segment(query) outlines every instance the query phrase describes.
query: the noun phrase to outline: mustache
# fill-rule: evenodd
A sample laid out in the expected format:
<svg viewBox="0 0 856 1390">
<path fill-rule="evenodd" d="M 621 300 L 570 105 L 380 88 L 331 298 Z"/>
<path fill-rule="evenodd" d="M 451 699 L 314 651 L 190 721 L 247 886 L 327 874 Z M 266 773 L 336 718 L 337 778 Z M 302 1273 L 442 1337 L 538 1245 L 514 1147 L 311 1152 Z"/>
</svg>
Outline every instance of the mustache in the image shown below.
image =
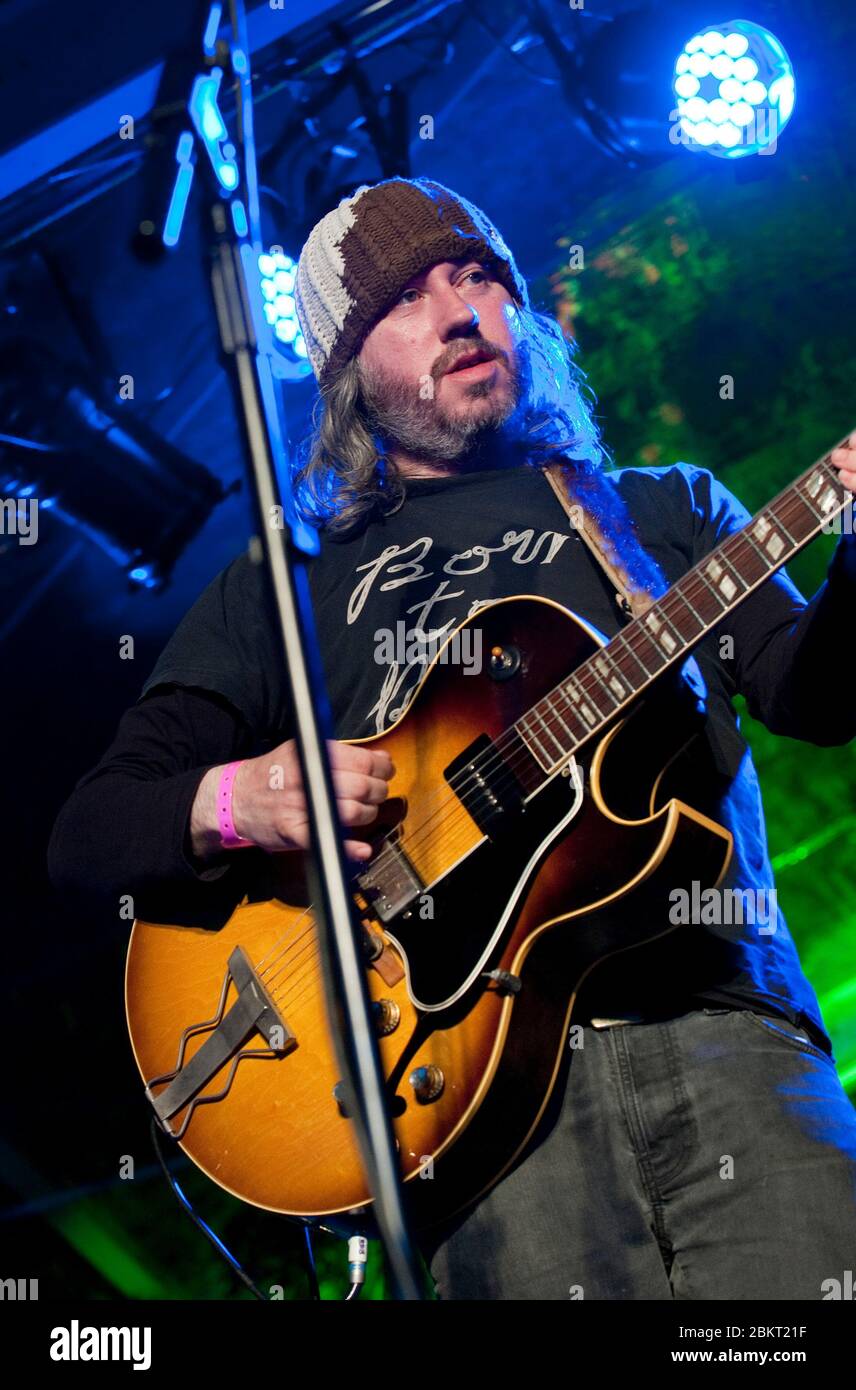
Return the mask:
<svg viewBox="0 0 856 1390">
<path fill-rule="evenodd" d="M 435 380 L 450 371 L 459 360 L 478 351 L 489 354 L 491 359 L 500 359 L 507 362 L 507 353 L 500 346 L 480 337 L 468 339 L 453 352 L 441 358 L 434 368 L 432 374 Z"/>
<path fill-rule="evenodd" d="M 357 373 L 359 404 L 371 424 L 378 424 L 376 407 L 382 412 L 388 408 L 406 407 L 412 403 L 413 394 L 419 384 L 408 377 L 398 375 L 394 370 L 378 367 L 369 368 L 357 357 Z M 436 383 L 458 360 L 478 350 L 490 353 L 491 357 L 503 361 L 513 379 L 522 383 L 522 368 L 519 362 L 514 365 L 508 352 L 498 344 L 480 337 L 466 340 L 466 347 L 459 343 L 455 352 L 450 352 L 441 357 L 430 370 L 431 380 Z"/>
</svg>

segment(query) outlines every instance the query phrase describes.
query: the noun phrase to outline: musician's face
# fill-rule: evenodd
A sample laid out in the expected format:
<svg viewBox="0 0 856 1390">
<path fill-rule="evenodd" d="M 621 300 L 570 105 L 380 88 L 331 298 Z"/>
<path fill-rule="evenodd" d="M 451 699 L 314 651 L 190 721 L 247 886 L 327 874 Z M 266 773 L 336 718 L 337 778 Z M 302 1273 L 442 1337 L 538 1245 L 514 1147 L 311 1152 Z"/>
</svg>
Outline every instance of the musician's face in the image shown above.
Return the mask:
<svg viewBox="0 0 856 1390">
<path fill-rule="evenodd" d="M 393 446 L 418 459 L 459 459 L 480 439 L 499 429 L 515 411 L 522 392 L 517 344 L 521 330 L 516 304 L 489 267 L 473 259 L 439 262 L 411 279 L 395 305 L 373 326 L 358 356 L 364 402 L 372 424 Z M 478 349 L 490 359 L 455 371 L 455 365 Z"/>
</svg>

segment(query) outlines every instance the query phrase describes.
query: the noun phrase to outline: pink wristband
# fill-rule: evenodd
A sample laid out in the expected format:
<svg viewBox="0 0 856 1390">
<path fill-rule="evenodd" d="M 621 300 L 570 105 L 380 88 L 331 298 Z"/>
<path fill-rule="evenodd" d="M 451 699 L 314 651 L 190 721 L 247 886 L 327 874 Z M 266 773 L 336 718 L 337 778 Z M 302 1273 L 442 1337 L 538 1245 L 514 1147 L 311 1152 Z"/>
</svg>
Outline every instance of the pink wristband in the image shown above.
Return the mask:
<svg viewBox="0 0 856 1390">
<path fill-rule="evenodd" d="M 243 839 L 236 834 L 232 813 L 232 799 L 234 782 L 237 770 L 243 760 L 238 760 L 227 765 L 222 772 L 217 793 L 217 815 L 222 847 L 228 849 L 252 846 L 255 842 Z"/>
</svg>

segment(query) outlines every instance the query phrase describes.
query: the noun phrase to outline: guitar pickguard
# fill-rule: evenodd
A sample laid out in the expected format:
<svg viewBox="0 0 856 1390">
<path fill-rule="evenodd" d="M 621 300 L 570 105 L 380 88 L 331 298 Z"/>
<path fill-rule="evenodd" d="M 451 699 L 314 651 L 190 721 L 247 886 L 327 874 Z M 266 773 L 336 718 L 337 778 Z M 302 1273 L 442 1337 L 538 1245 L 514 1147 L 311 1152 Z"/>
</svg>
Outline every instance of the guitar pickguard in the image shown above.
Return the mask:
<svg viewBox="0 0 856 1390">
<path fill-rule="evenodd" d="M 431 1012 L 455 1005 L 490 964 L 516 917 L 525 889 L 552 844 L 567 833 L 583 804 L 583 770 L 572 760 L 566 775 L 559 775 L 531 801 L 515 813 L 513 831 L 507 827 L 498 841 L 486 839 L 386 925 L 386 932 L 404 955 L 409 992 L 417 1007 Z"/>
</svg>

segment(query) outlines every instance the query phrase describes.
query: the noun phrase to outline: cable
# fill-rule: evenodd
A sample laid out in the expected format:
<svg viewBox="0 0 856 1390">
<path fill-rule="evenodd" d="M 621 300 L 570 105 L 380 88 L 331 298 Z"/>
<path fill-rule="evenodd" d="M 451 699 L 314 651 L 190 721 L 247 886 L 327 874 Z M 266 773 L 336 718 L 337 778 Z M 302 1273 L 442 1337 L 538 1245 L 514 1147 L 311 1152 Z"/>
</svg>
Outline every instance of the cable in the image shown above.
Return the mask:
<svg viewBox="0 0 856 1390">
<path fill-rule="evenodd" d="M 320 1301 L 320 1292 L 317 1275 L 317 1271 L 312 1243 L 310 1227 L 307 1223 L 304 1227 L 304 1234 L 305 1238 L 303 1247 L 307 1277 L 310 1290 L 310 1297 L 315 1301 Z"/>
<path fill-rule="evenodd" d="M 151 1118 L 151 1131 L 154 1148 L 164 1174 L 186 1213 L 224 1257 L 237 1275 L 260 1301 L 272 1301 L 258 1287 L 215 1233 L 196 1213 L 168 1168 L 160 1145 L 159 1128 L 156 1118 Z"/>
<path fill-rule="evenodd" d="M 152 1141 L 159 1164 L 170 1186 L 176 1195 L 184 1211 L 226 1260 L 234 1272 L 260 1301 L 276 1301 L 266 1296 L 243 1268 L 212 1229 L 195 1211 L 168 1168 L 160 1143 L 161 1128 L 153 1116 L 151 1122 Z M 368 1252 L 368 1243 L 365 1236 L 351 1236 L 348 1241 L 349 1290 L 342 1301 L 351 1301 L 359 1297 L 364 1283 Z M 304 1238 L 302 1247 L 310 1300 L 321 1301 L 310 1224 L 301 1222 Z"/>
</svg>

